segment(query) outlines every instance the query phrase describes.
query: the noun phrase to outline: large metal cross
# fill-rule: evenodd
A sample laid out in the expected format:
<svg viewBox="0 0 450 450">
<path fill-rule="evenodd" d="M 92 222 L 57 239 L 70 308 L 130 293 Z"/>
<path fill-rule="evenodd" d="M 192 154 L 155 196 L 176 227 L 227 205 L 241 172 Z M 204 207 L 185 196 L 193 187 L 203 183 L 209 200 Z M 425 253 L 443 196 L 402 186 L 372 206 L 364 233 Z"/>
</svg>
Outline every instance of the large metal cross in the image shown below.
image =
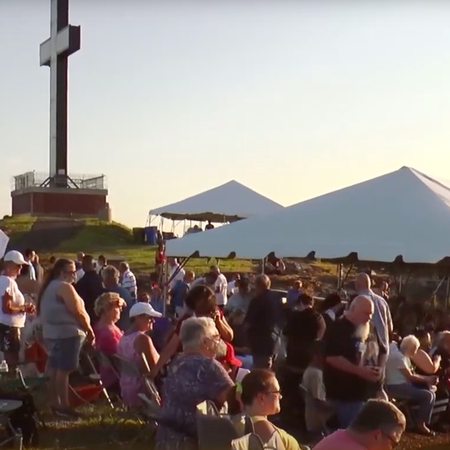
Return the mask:
<svg viewBox="0 0 450 450">
<path fill-rule="evenodd" d="M 49 180 L 51 186 L 60 187 L 68 187 L 67 159 L 67 115 L 68 93 L 68 57 L 80 49 L 81 39 L 81 31 L 79 26 L 69 26 L 69 0 L 51 0 L 51 38 L 40 45 L 40 66 L 50 66 L 50 137 Z"/>
</svg>

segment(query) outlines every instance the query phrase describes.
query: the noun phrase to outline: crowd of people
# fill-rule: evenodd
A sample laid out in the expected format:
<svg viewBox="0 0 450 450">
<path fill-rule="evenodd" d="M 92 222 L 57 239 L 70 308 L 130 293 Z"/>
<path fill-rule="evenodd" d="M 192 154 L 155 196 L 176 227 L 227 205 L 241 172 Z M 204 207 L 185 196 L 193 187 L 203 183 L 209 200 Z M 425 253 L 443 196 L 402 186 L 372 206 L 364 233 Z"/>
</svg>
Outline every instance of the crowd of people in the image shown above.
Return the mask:
<svg viewBox="0 0 450 450">
<path fill-rule="evenodd" d="M 369 275 L 360 272 L 355 279 L 355 295 L 347 303 L 337 294 L 331 294 L 317 306 L 298 279 L 283 298 L 272 289 L 270 278 L 265 274 L 252 277 L 242 274 L 228 280 L 216 265 L 200 277 L 182 267 L 176 259 L 169 260 L 168 300 L 163 299 L 163 285 L 140 290 L 135 276 L 125 261 L 115 268 L 105 258 L 79 253 L 76 261 L 62 258 L 51 262 L 44 270 L 34 250 L 10 251 L 3 258 L 0 280 L 0 348 L 9 367 L 16 367 L 21 358 L 24 341 L 21 333 L 28 325 L 32 332 L 24 333 L 27 347 L 31 341 L 43 345 L 49 378 L 49 405 L 55 414 L 67 417 L 78 417 L 69 400 L 70 375 L 78 369 L 82 347 L 91 347 L 107 357 L 118 356 L 134 363 L 139 370 L 138 375 L 114 370 L 113 365 L 98 361 L 103 384 L 109 392 L 117 394 L 128 408 L 138 408 L 142 401 L 140 395 L 146 391 L 146 379 L 151 380 L 160 392 L 162 420 L 157 433 L 157 448 L 196 448 L 196 405 L 206 400 L 225 410 L 242 436 L 242 418 L 250 418 L 256 432 L 264 442 L 279 441 L 286 450 L 296 450 L 302 448 L 294 437 L 268 420 L 269 416 L 279 414 L 281 408 L 289 411 L 301 408 L 310 442 L 317 443 L 317 450 L 336 448 L 388 450 L 398 443 L 407 423 L 401 409 L 419 407 L 411 424 L 421 434 L 432 435 L 431 426 L 435 399 L 446 395 L 450 370 L 450 330 L 431 335 L 431 329 L 419 329 L 413 334 L 400 337 L 391 315 L 388 286 L 385 282 L 377 293 L 373 292 Z"/>
</svg>

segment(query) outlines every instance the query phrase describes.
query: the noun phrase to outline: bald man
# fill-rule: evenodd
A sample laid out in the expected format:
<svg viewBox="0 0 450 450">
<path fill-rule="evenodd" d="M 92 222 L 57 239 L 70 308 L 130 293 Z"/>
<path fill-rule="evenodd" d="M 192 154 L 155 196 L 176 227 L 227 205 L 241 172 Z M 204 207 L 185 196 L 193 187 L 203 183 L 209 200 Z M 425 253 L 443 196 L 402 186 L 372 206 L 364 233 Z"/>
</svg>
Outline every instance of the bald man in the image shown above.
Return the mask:
<svg viewBox="0 0 450 450">
<path fill-rule="evenodd" d="M 380 347 L 380 351 L 385 355 L 381 364 L 384 368 L 389 351 L 389 337 L 393 330 L 393 326 L 391 314 L 388 304 L 384 298 L 374 293 L 371 289 L 371 278 L 365 273 L 361 273 L 357 275 L 355 282 L 355 287 L 358 295 L 364 295 L 371 299 L 374 305 L 374 313 L 372 318 L 372 322 L 378 335 Z"/>
<path fill-rule="evenodd" d="M 371 320 L 374 313 L 374 303 L 366 296 L 357 296 L 353 301 L 344 316 L 334 321 L 325 336 L 325 364 L 323 374 L 327 398 L 331 403 L 338 417 L 340 428 L 347 428 L 367 400 L 373 396 L 373 384 L 380 380 L 381 374 L 379 367 L 364 366 L 364 356 L 366 352 L 366 341 Z"/>
</svg>

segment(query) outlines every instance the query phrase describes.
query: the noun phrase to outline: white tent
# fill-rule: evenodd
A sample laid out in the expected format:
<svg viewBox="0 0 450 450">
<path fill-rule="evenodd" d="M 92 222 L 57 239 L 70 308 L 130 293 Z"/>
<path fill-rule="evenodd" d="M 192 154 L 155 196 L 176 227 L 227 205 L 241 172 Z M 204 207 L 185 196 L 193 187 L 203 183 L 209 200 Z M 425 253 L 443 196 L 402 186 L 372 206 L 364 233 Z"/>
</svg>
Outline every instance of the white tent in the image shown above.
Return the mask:
<svg viewBox="0 0 450 450">
<path fill-rule="evenodd" d="M 209 221 L 224 223 L 259 215 L 270 214 L 283 209 L 281 205 L 267 198 L 236 181 L 232 180 L 222 185 L 178 202 L 154 209 L 150 211 L 150 216 L 161 216 L 173 220 L 178 220 Z"/>
<path fill-rule="evenodd" d="M 0 257 L 1 259 L 4 255 L 9 241 L 9 237 L 1 230 L 0 231 Z"/>
<path fill-rule="evenodd" d="M 355 251 L 360 260 L 393 262 L 397 256 L 402 256 L 405 262 L 435 263 L 450 255 L 450 184 L 429 177 L 411 168 L 403 167 L 397 171 L 288 207 L 277 213 L 244 221 L 206 233 L 189 236 L 167 243 L 167 255 L 187 257 L 196 252 L 201 256 L 227 257 L 233 255 L 239 258 L 262 259 L 272 252 L 281 257 L 304 257 L 314 251 L 317 258 L 342 258 Z"/>
</svg>

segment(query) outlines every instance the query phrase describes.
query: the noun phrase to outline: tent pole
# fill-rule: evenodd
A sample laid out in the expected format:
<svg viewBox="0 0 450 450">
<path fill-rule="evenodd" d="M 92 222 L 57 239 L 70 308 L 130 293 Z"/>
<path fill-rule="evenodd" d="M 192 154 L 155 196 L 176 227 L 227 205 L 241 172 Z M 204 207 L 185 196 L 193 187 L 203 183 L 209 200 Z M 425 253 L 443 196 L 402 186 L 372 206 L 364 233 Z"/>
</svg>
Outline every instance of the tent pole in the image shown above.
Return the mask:
<svg viewBox="0 0 450 450">
<path fill-rule="evenodd" d="M 265 261 L 264 257 L 261 261 L 261 274 L 264 274 L 265 272 Z"/>
<path fill-rule="evenodd" d="M 168 276 L 169 264 L 167 258 L 164 264 L 163 283 L 164 288 L 163 289 L 163 300 L 164 298 L 163 305 L 163 316 L 166 317 L 166 313 L 168 297 Z"/>
<path fill-rule="evenodd" d="M 337 290 L 339 291 L 341 288 L 342 269 L 342 265 L 340 262 L 337 266 Z"/>
<path fill-rule="evenodd" d="M 400 295 L 402 291 L 403 278 L 403 275 L 401 273 L 399 280 L 399 286 L 398 291 Z"/>
<path fill-rule="evenodd" d="M 448 274 L 447 277 L 447 284 L 446 289 L 445 306 L 446 311 L 448 308 L 449 299 L 450 291 L 450 277 Z"/>
</svg>

